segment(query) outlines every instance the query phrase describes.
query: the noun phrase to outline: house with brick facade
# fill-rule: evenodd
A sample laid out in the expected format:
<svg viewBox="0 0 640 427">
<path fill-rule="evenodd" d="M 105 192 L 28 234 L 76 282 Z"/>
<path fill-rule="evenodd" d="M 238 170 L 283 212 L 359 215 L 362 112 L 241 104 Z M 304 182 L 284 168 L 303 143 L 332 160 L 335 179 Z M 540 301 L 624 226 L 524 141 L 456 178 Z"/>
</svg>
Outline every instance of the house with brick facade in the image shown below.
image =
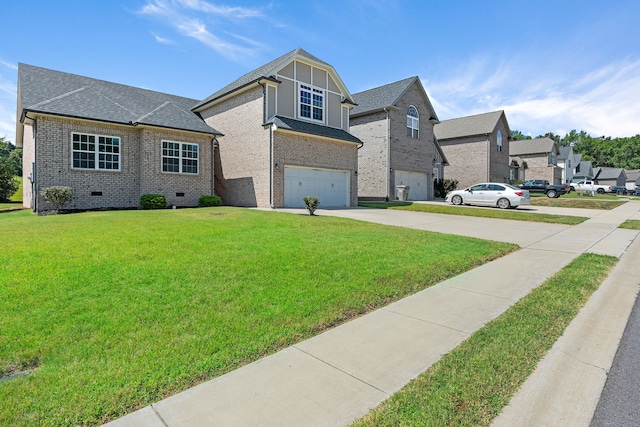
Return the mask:
<svg viewBox="0 0 640 427">
<path fill-rule="evenodd" d="M 510 147 L 509 155 L 513 161 L 524 162 L 527 164 L 526 179 L 533 180 L 546 180 L 553 184 L 562 184 L 562 169 L 558 164 L 558 159 L 560 151 L 557 143 L 552 139 L 546 137 L 527 140 L 512 141 Z"/>
<path fill-rule="evenodd" d="M 434 126 L 435 135 L 449 163 L 447 170 L 447 178 L 457 180 L 459 188 L 465 188 L 477 183 L 486 182 L 512 182 L 518 177 L 513 175 L 521 165 L 513 165 L 509 156 L 510 144 L 512 139 L 511 131 L 503 110 L 442 121 Z"/>
<path fill-rule="evenodd" d="M 222 88 L 196 105 L 193 109 L 205 122 L 225 135 L 220 141 L 215 160 L 216 191 L 225 204 L 239 206 L 278 207 L 304 207 L 303 196 L 317 196 L 321 207 L 334 206 L 356 206 L 358 183 L 358 149 L 362 144 L 361 140 L 349 132 L 349 110 L 355 106 L 350 93 L 333 67 L 302 49 L 296 49 L 250 72 Z"/>
<path fill-rule="evenodd" d="M 67 186 L 72 188 L 73 198 L 65 208 L 74 209 L 133 208 L 139 207 L 141 194 L 163 194 L 170 205 L 197 207 L 199 196 L 214 194 L 213 154 L 216 137 L 222 135 L 190 110 L 199 101 L 19 63 L 18 73 L 16 143 L 23 148 L 24 193 L 23 197 L 24 205 L 38 212 L 53 208 L 40 196 L 43 189 L 52 186 Z"/>
<path fill-rule="evenodd" d="M 364 142 L 358 153 L 358 197 L 363 200 L 393 200 L 398 198 L 397 189 L 400 185 L 409 186 L 408 200 L 430 200 L 434 198 L 434 180 L 443 178 L 443 167 L 449 163 L 434 135 L 433 127 L 439 120 L 418 76 L 399 81 L 367 90 L 353 95 L 354 101 L 358 104 L 350 113 L 351 133 Z"/>
</svg>

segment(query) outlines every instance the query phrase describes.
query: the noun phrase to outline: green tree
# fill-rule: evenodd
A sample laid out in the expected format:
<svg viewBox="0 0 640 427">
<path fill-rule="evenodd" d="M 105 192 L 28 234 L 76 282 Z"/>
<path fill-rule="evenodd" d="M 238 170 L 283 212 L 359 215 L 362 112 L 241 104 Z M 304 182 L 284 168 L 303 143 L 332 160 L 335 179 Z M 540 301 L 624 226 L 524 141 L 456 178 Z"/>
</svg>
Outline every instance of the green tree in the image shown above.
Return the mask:
<svg viewBox="0 0 640 427">
<path fill-rule="evenodd" d="M 512 139 L 515 140 L 527 140 L 532 139 L 532 137 L 528 135 L 524 135 L 521 131 L 517 130 L 512 130 L 511 133 Z"/>
<path fill-rule="evenodd" d="M 10 197 L 16 192 L 19 186 L 18 180 L 16 178 L 16 171 L 14 162 L 10 160 L 8 156 L 0 158 L 0 201 L 4 202 L 9 201 Z"/>
<path fill-rule="evenodd" d="M 17 177 L 18 176 L 22 176 L 22 166 L 23 152 L 22 148 L 15 148 L 9 155 L 9 159 L 14 163 Z"/>
<path fill-rule="evenodd" d="M 543 135 L 539 135 L 535 138 L 549 138 L 555 141 L 556 141 L 559 145 L 561 141 L 561 137 L 558 135 L 552 132 L 547 132 L 547 133 Z"/>
</svg>

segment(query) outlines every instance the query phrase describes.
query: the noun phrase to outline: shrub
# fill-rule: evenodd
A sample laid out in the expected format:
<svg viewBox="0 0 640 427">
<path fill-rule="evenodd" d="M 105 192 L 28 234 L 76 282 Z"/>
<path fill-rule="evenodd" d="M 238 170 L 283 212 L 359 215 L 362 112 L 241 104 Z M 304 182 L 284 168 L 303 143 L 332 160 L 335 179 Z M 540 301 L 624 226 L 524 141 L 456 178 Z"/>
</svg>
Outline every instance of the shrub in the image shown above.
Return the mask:
<svg viewBox="0 0 640 427">
<path fill-rule="evenodd" d="M 0 201 L 8 201 L 13 194 L 15 193 L 19 186 L 18 180 L 16 178 L 16 172 L 14 164 L 9 158 L 2 158 L 0 161 Z"/>
<path fill-rule="evenodd" d="M 167 207 L 167 202 L 165 196 L 157 194 L 146 194 L 141 196 L 140 204 L 143 209 L 163 209 Z"/>
<path fill-rule="evenodd" d="M 218 206 L 222 203 L 220 197 L 216 196 L 208 195 L 204 195 L 206 196 L 201 196 L 199 199 L 199 204 L 198 202 L 199 207 L 207 207 Z"/>
<path fill-rule="evenodd" d="M 456 190 L 458 187 L 458 180 L 445 179 L 443 185 L 444 183 L 445 196 L 448 192 Z"/>
<path fill-rule="evenodd" d="M 42 189 L 41 193 L 45 200 L 46 200 L 53 205 L 55 210 L 57 211 L 64 207 L 72 198 L 72 189 L 67 186 L 53 186 Z"/>
<path fill-rule="evenodd" d="M 446 194 L 444 186 L 444 183 L 442 179 L 434 179 L 434 197 L 439 198 L 443 198 L 447 195 Z"/>
<path fill-rule="evenodd" d="M 308 210 L 310 215 L 312 216 L 316 215 L 314 213 L 320 203 L 317 197 L 304 196 L 303 199 L 304 202 L 307 210 Z"/>
</svg>

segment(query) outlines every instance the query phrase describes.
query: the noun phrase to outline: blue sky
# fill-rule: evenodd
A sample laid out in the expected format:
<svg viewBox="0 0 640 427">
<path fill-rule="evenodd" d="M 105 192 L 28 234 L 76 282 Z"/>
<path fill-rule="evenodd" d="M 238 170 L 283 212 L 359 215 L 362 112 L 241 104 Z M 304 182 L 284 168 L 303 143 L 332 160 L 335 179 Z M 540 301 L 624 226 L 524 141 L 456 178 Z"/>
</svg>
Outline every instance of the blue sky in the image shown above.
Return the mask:
<svg viewBox="0 0 640 427">
<path fill-rule="evenodd" d="M 638 0 L 595 1 L 591 0 L 542 0 L 534 1 L 465 0 L 383 1 L 367 0 L 227 1 L 207 0 L 34 0 L 26 2 L 9 1 L 2 4 L 3 27 L 0 39 L 0 134 L 15 142 L 15 123 L 17 68 L 18 62 L 198 99 L 202 99 L 242 75 L 299 46 L 335 67 L 351 94 L 418 74 L 441 120 L 504 109 L 511 128 L 535 136 L 551 131 L 562 135 L 572 129 L 585 130 L 595 136 L 630 136 L 640 133 L 640 33 L 637 22 L 640 12 Z"/>
</svg>

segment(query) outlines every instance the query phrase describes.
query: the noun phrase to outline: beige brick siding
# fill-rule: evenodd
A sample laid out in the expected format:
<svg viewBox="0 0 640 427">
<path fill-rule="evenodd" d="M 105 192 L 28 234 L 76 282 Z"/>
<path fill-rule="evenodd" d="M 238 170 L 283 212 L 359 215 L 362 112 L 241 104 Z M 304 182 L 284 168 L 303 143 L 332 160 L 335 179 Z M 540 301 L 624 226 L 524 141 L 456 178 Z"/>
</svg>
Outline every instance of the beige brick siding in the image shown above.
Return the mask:
<svg viewBox="0 0 640 427">
<path fill-rule="evenodd" d="M 262 87 L 256 87 L 204 110 L 201 114 L 206 123 L 225 135 L 219 138 L 219 149 L 216 160 L 216 191 L 225 205 L 256 207 L 268 207 L 270 191 L 269 182 L 269 149 L 270 145 L 269 136 L 269 129 L 264 128 Z"/>
<path fill-rule="evenodd" d="M 390 111 L 391 140 L 391 158 L 390 165 L 393 170 L 399 170 L 411 172 L 426 173 L 428 177 L 428 190 L 429 198 L 433 198 L 433 161 L 436 151 L 434 143 L 435 139 L 432 125 L 429 121 L 431 114 L 416 83 L 395 103 L 398 108 Z M 412 105 L 418 110 L 419 120 L 419 138 L 408 137 L 406 133 L 407 127 L 407 110 Z M 396 182 L 391 182 L 391 188 L 395 189 Z"/>
<path fill-rule="evenodd" d="M 360 198 L 377 199 L 394 198 L 395 192 L 394 174 L 387 175 L 388 168 L 396 170 L 428 174 L 429 198 L 433 198 L 433 160 L 436 155 L 435 141 L 433 126 L 429 121 L 431 113 L 416 83 L 409 89 L 389 112 L 389 123 L 385 111 L 373 113 L 351 119 L 350 126 L 351 133 L 361 139 L 364 145 L 359 151 L 358 177 L 359 183 L 358 194 Z M 419 139 L 406 136 L 407 122 L 407 109 L 412 105 L 418 110 L 419 118 Z M 388 132 L 390 136 L 390 144 L 389 163 L 387 166 L 387 144 Z M 389 187 L 391 194 L 387 194 Z"/>
<path fill-rule="evenodd" d="M 458 180 L 458 188 L 464 188 L 477 183 L 490 181 L 508 183 L 510 167 L 509 146 L 510 131 L 505 119 L 501 118 L 491 134 L 485 135 L 474 135 L 460 138 L 440 140 L 440 144 L 450 165 L 446 169 L 446 179 L 453 179 Z M 502 133 L 502 151 L 497 150 L 497 133 L 499 129 Z"/>
<path fill-rule="evenodd" d="M 469 137 L 449 140 L 439 140 L 440 144 L 449 163 L 445 171 L 445 179 L 457 180 L 459 189 L 465 188 L 479 182 L 486 182 L 488 179 L 488 164 L 487 153 L 489 141 L 485 136 L 473 136 Z"/>
<path fill-rule="evenodd" d="M 41 196 L 42 189 L 56 185 L 70 186 L 73 192 L 73 200 L 64 208 L 73 209 L 133 208 L 139 207 L 140 195 L 148 193 L 164 194 L 169 203 L 181 206 L 197 206 L 198 198 L 211 192 L 210 163 L 211 136 L 168 130 L 157 130 L 103 123 L 44 116 L 37 118 L 37 125 L 35 146 L 37 207 L 39 211 L 53 208 Z M 120 146 L 120 171 L 87 170 L 72 169 L 71 134 L 74 132 L 119 137 L 121 141 Z M 161 142 L 162 138 L 178 142 L 198 143 L 200 150 L 200 174 L 191 176 L 161 173 Z M 30 169 L 29 158 L 24 163 L 27 175 Z M 176 192 L 185 192 L 184 197 L 176 197 Z"/>
<path fill-rule="evenodd" d="M 274 162 L 280 166 L 274 173 L 274 185 L 273 200 L 275 208 L 284 206 L 284 172 L 285 166 L 315 167 L 324 169 L 345 170 L 350 172 L 350 206 L 357 206 L 358 177 L 355 173 L 358 166 L 358 157 L 357 150 L 358 144 L 336 141 L 323 138 L 276 130 L 273 134 L 274 148 Z"/>
<path fill-rule="evenodd" d="M 142 155 L 140 163 L 140 194 L 161 194 L 165 196 L 168 204 L 180 207 L 191 206 L 197 206 L 199 198 L 204 195 L 212 195 L 211 154 L 211 136 L 153 128 L 147 128 L 140 131 L 140 151 Z M 198 145 L 199 157 L 199 170 L 197 174 L 169 173 L 162 171 L 162 141 L 178 142 Z"/>
<path fill-rule="evenodd" d="M 519 164 L 524 160 L 527 164 L 527 168 L 525 171 L 525 180 L 546 180 L 553 184 L 560 184 L 562 181 L 562 169 L 557 166 L 550 166 L 548 163 L 548 155 L 543 153 L 544 154 L 534 154 L 517 156 L 513 156 L 513 158 L 518 160 Z"/>
<path fill-rule="evenodd" d="M 364 199 L 384 199 L 388 196 L 391 198 L 393 193 L 388 195 L 387 180 L 389 175 L 387 172 L 389 168 L 387 161 L 387 146 L 388 130 L 386 112 L 383 111 L 351 119 L 350 124 L 350 129 L 351 133 L 363 141 L 363 145 L 358 151 L 358 197 Z"/>
</svg>

